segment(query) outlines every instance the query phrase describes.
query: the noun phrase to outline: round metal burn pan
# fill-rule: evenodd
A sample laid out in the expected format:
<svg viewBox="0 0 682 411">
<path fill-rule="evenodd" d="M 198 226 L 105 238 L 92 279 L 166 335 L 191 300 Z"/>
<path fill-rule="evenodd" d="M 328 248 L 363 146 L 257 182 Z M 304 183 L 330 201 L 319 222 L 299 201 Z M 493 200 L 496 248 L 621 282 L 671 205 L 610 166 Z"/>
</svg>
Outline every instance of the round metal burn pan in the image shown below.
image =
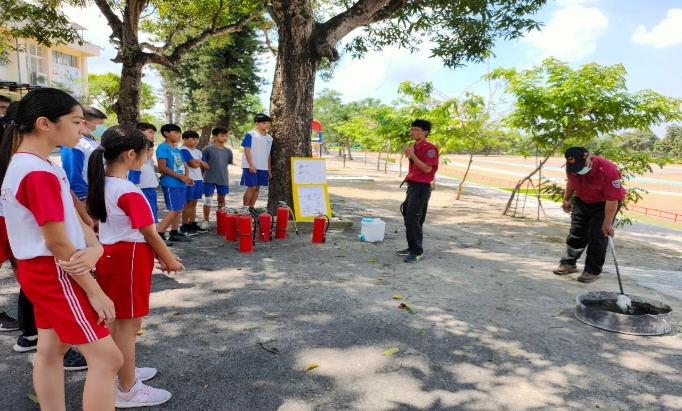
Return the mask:
<svg viewBox="0 0 682 411">
<path fill-rule="evenodd" d="M 575 314 L 576 318 L 585 323 L 601 329 L 625 334 L 638 335 L 662 335 L 671 331 L 672 313 L 672 308 L 662 302 L 638 296 L 628 295 L 635 310 L 635 314 L 623 314 L 616 304 L 619 293 L 596 291 L 576 296 L 576 303 Z"/>
</svg>

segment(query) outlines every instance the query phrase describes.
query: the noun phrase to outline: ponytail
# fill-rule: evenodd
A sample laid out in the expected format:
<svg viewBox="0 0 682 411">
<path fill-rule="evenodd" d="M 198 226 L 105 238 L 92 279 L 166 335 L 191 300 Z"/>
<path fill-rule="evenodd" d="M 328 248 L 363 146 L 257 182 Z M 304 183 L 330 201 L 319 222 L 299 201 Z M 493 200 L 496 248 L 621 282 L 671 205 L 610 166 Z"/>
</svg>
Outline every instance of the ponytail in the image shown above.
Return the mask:
<svg viewBox="0 0 682 411">
<path fill-rule="evenodd" d="M 0 185 L 3 182 L 13 154 L 15 153 L 21 142 L 21 138 L 17 124 L 12 121 L 7 126 L 0 145 Z"/>
<path fill-rule="evenodd" d="M 107 214 L 105 200 L 105 193 L 104 189 L 105 179 L 104 152 L 101 146 L 90 155 L 87 169 L 88 187 L 86 202 L 87 209 L 90 215 L 102 222 L 106 222 Z"/>
</svg>

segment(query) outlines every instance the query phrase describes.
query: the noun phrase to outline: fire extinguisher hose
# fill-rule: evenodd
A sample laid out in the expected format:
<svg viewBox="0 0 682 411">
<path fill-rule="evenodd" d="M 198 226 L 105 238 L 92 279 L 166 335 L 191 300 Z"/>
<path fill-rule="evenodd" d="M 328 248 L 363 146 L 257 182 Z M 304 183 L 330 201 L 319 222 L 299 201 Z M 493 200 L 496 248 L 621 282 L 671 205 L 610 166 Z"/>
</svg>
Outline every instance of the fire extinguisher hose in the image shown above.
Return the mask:
<svg viewBox="0 0 682 411">
<path fill-rule="evenodd" d="M 295 231 L 297 235 L 299 234 L 298 229 L 294 212 L 287 204 L 286 207 L 290 212 L 292 217 L 293 224 L 294 222 Z"/>
</svg>

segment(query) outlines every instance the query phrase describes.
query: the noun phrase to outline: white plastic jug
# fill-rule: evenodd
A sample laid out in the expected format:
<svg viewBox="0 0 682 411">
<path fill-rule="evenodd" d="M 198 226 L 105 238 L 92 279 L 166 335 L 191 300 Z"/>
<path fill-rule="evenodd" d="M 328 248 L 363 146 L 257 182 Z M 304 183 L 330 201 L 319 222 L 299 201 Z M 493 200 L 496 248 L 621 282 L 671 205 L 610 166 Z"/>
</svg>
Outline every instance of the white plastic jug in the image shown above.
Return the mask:
<svg viewBox="0 0 682 411">
<path fill-rule="evenodd" d="M 362 218 L 361 225 L 361 232 L 360 239 L 367 242 L 378 242 L 384 240 L 385 222 L 378 218 Z"/>
</svg>

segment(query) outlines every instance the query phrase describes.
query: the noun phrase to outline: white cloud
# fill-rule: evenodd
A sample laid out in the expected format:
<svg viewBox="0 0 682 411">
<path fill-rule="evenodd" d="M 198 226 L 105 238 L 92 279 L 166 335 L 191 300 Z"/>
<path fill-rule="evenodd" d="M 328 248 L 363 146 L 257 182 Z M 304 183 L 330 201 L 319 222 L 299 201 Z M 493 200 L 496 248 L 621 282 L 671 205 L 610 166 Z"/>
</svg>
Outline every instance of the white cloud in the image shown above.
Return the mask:
<svg viewBox="0 0 682 411">
<path fill-rule="evenodd" d="M 635 43 L 652 46 L 656 48 L 661 48 L 678 45 L 682 44 L 682 31 L 679 26 L 682 26 L 682 9 L 670 9 L 667 14 L 666 18 L 657 25 L 653 27 L 649 32 L 644 25 L 637 26 L 630 40 Z"/>
<path fill-rule="evenodd" d="M 597 41 L 605 31 L 609 23 L 608 18 L 597 8 L 578 5 L 581 1 L 572 0 L 572 1 L 565 0 L 560 4 L 568 6 L 556 11 L 547 25 L 543 27 L 541 32 L 534 31 L 525 35 L 521 40 L 531 44 L 536 47 L 531 56 L 541 60 L 547 57 L 552 56 L 564 61 L 570 62 L 582 59 L 595 52 L 597 48 Z"/>
</svg>

